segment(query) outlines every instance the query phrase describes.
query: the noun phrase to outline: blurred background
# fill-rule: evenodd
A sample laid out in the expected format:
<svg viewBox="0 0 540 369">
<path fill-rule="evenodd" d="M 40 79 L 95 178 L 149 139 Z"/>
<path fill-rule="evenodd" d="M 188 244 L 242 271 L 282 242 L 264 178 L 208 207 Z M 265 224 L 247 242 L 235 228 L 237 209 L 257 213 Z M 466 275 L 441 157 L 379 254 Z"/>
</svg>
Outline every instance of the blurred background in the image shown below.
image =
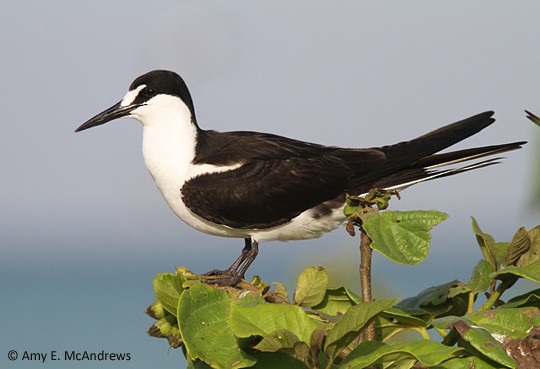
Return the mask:
<svg viewBox="0 0 540 369">
<path fill-rule="evenodd" d="M 202 235 L 183 224 L 168 208 L 144 167 L 141 150 L 141 126 L 134 120 L 120 120 L 76 135 L 72 131 L 87 119 L 120 100 L 135 77 L 152 69 L 171 69 L 182 75 L 190 88 L 201 127 L 208 129 L 264 131 L 323 144 L 355 147 L 378 146 L 413 138 L 446 124 L 486 110 L 496 110 L 497 123 L 457 147 L 529 140 L 524 149 L 510 153 L 501 165 L 413 187 L 402 193 L 402 200 L 391 202 L 393 210 L 435 209 L 447 212 L 450 218 L 434 229 L 429 257 L 421 265 L 404 267 L 374 256 L 375 296 L 407 297 L 433 285 L 459 279 L 466 282 L 481 255 L 472 232 L 470 216 L 475 216 L 482 228 L 500 241 L 509 240 L 521 225 L 529 229 L 540 223 L 538 208 L 539 129 L 525 119 L 524 108 L 540 114 L 540 3 L 536 1 L 417 1 L 402 3 L 383 1 L 340 2 L 318 1 L 226 2 L 210 1 L 91 1 L 2 1 L 0 16 L 1 59 L 0 124 L 0 368 L 183 368 L 182 352 L 168 349 L 167 342 L 146 336 L 146 329 L 154 322 L 143 313 L 153 300 L 152 278 L 181 264 L 198 273 L 228 266 L 239 254 L 244 241 Z M 309 265 L 324 265 L 330 272 L 332 285 L 358 286 L 358 240 L 340 229 L 318 240 L 264 244 L 248 275 L 258 274 L 266 281 L 283 281 L 292 290 L 298 273 Z M 10 349 L 37 352 L 80 350 L 131 353 L 131 362 L 9 362 L 6 355 Z"/>
</svg>

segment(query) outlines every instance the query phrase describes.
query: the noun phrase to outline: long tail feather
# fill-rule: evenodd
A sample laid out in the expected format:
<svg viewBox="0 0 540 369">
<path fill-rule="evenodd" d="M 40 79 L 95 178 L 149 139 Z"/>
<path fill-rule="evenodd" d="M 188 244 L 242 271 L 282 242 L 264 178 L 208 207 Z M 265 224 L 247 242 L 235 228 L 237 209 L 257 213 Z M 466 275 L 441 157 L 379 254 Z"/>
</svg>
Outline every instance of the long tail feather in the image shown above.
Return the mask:
<svg viewBox="0 0 540 369">
<path fill-rule="evenodd" d="M 455 151 L 447 153 L 431 155 L 416 162 L 413 166 L 427 169 L 431 169 L 443 166 L 451 165 L 492 155 L 514 150 L 521 148 L 526 142 L 524 141 L 510 143 L 473 148 Z"/>
</svg>

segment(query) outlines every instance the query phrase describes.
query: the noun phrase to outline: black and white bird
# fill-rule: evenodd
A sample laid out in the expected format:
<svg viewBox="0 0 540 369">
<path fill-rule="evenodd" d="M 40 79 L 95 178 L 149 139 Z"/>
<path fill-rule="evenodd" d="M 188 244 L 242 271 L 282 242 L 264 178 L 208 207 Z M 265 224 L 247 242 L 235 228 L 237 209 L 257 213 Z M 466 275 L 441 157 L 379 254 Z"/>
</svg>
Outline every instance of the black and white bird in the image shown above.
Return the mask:
<svg viewBox="0 0 540 369">
<path fill-rule="evenodd" d="M 233 284 L 239 281 L 257 254 L 259 242 L 271 240 L 285 241 L 315 238 L 337 228 L 344 220 L 343 208 L 346 194 L 363 195 L 373 188 L 399 190 L 420 182 L 460 173 L 493 164 L 500 158 L 482 159 L 488 156 L 520 148 L 526 142 L 515 142 L 467 149 L 444 153 L 440 151 L 477 133 L 493 123 L 493 112 L 488 111 L 438 129 L 412 140 L 377 148 L 343 148 L 319 145 L 270 134 L 249 131 L 219 132 L 199 128 L 192 99 L 185 82 L 177 73 L 157 69 L 136 78 L 121 101 L 95 116 L 77 128 L 77 132 L 123 117 L 135 118 L 143 124 L 143 153 L 145 164 L 167 203 L 180 219 L 197 230 L 211 235 L 245 239 L 245 246 L 240 256 L 227 270 L 208 272 L 215 275 L 213 281 L 225 284 Z M 440 168 L 474 159 L 481 159 L 467 165 Z"/>
</svg>

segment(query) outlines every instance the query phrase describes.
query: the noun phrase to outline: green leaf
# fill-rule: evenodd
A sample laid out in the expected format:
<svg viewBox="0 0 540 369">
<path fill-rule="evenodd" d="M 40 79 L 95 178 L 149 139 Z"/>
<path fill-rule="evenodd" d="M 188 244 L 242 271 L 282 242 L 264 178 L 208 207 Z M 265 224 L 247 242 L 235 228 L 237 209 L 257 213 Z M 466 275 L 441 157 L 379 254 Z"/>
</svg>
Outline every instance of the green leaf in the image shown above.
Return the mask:
<svg viewBox="0 0 540 369">
<path fill-rule="evenodd" d="M 288 300 L 288 293 L 286 287 L 283 283 L 278 282 L 274 282 L 271 284 L 274 284 L 275 288 L 275 294 L 281 297 L 285 300 Z"/>
<path fill-rule="evenodd" d="M 162 318 L 166 316 L 168 313 L 163 306 L 159 301 L 155 301 L 146 311 L 147 315 L 157 320 Z"/>
<path fill-rule="evenodd" d="M 225 290 L 217 289 L 201 283 L 190 283 L 190 287 L 182 293 L 178 305 L 178 324 L 188 355 L 192 360 L 199 359 L 216 369 L 241 368 L 252 366 L 256 361 L 241 350 L 231 328 L 231 294 Z"/>
<path fill-rule="evenodd" d="M 418 330 L 418 328 L 427 328 L 430 324 L 432 318 L 430 314 L 423 310 L 414 310 L 408 311 L 399 309 L 395 307 L 390 307 L 383 312 L 376 320 L 376 328 L 381 336 L 381 340 L 385 342 L 391 337 L 403 331 L 411 329 Z"/>
<path fill-rule="evenodd" d="M 513 359 L 508 356 L 502 344 L 493 337 L 485 328 L 477 326 L 471 321 L 467 319 L 460 319 L 448 325 L 448 328 L 454 328 L 463 339 L 469 342 L 472 347 L 473 347 L 486 357 L 496 362 L 512 369 L 516 368 L 516 364 Z"/>
<path fill-rule="evenodd" d="M 176 317 L 171 315 L 167 315 L 156 322 L 152 325 L 148 331 L 148 334 L 153 337 L 163 338 L 167 338 L 171 347 L 176 348 L 180 347 L 182 343 L 182 340 L 180 332 L 178 328 Z"/>
<path fill-rule="evenodd" d="M 455 280 L 451 282 L 437 286 L 431 287 L 421 292 L 416 296 L 402 300 L 396 307 L 406 310 L 415 310 L 420 309 L 428 312 L 435 317 L 440 317 L 446 315 L 462 315 L 466 313 L 468 304 L 468 296 L 469 288 L 460 281 Z"/>
<path fill-rule="evenodd" d="M 416 264 L 424 260 L 428 253 L 428 248 L 431 237 L 429 231 L 435 226 L 447 218 L 447 214 L 433 210 L 429 211 L 412 211 L 403 212 L 395 211 L 387 211 L 380 213 L 373 212 L 361 214 L 362 226 L 372 241 L 371 247 L 381 253 L 388 258 L 398 263 L 405 264 Z"/>
<path fill-rule="evenodd" d="M 503 336 L 504 338 L 521 339 L 527 337 L 532 328 L 540 325 L 540 313 L 539 308 L 531 307 L 525 308 L 515 308 L 511 309 L 503 308 L 499 308 L 466 315 L 473 323 L 486 329 L 493 335 L 497 337 L 500 342 Z"/>
<path fill-rule="evenodd" d="M 411 310 L 409 311 L 397 308 L 398 307 L 390 307 L 383 312 L 382 315 L 384 317 L 398 322 L 400 325 L 408 327 L 420 327 L 424 328 L 429 326 L 431 321 L 431 317 L 423 310 Z"/>
<path fill-rule="evenodd" d="M 237 304 L 233 305 L 231 324 L 231 328 L 235 335 L 242 338 L 253 336 L 258 336 L 265 337 L 279 330 L 287 330 L 304 342 L 309 345 L 311 333 L 322 324 L 310 318 L 307 313 L 298 306 L 292 305 L 263 303 L 252 306 L 244 306 Z"/>
<path fill-rule="evenodd" d="M 362 300 L 351 291 L 344 287 L 339 288 L 329 288 L 327 289 L 323 299 L 318 305 L 312 307 L 315 311 L 328 315 L 335 316 L 339 314 L 343 315 L 352 306 L 360 303 Z"/>
<path fill-rule="evenodd" d="M 329 332 L 326 339 L 324 350 L 330 358 L 334 358 L 358 336 L 359 332 L 365 328 L 372 320 L 383 311 L 393 305 L 398 299 L 392 300 L 380 300 L 363 303 L 350 307 L 343 317 Z"/>
<path fill-rule="evenodd" d="M 495 367 L 487 363 L 481 359 L 477 357 L 471 356 L 473 357 L 458 358 L 454 358 L 444 362 L 432 368 L 433 369 L 464 369 L 468 368 L 475 369 L 499 369 L 499 367 Z"/>
<path fill-rule="evenodd" d="M 188 357 L 187 360 L 188 364 L 187 369 L 211 369 L 212 367 L 203 362 L 199 360 L 190 360 Z"/>
<path fill-rule="evenodd" d="M 182 284 L 186 281 L 181 277 L 171 273 L 163 273 L 156 276 L 153 281 L 153 286 L 155 295 L 159 303 L 170 313 L 176 317 L 179 298 L 183 291 Z"/>
<path fill-rule="evenodd" d="M 528 232 L 529 237 L 531 241 L 531 248 L 538 250 L 539 247 L 540 249 L 540 225 L 537 226 L 529 231 Z"/>
<path fill-rule="evenodd" d="M 524 227 L 521 227 L 516 233 L 513 238 L 509 246 L 508 255 L 505 261 L 504 266 L 515 265 L 520 258 L 524 254 L 529 250 L 531 245 L 531 241 L 528 233 Z"/>
<path fill-rule="evenodd" d="M 528 232 L 528 236 L 530 241 L 530 247 L 528 251 L 522 255 L 516 264 L 516 266 L 520 267 L 524 267 L 537 261 L 540 260 L 540 226 L 538 226 Z"/>
<path fill-rule="evenodd" d="M 361 204 L 358 200 L 351 197 L 351 195 L 347 194 L 346 195 L 346 202 L 343 211 L 344 214 L 347 218 L 358 214 L 364 209 L 365 209 L 365 206 Z"/>
<path fill-rule="evenodd" d="M 281 351 L 286 353 L 303 363 L 308 363 L 311 353 L 310 347 L 305 342 L 301 342 L 299 338 L 291 332 L 285 329 L 281 329 L 273 332 L 263 338 L 254 348 L 263 352 L 274 352 Z"/>
<path fill-rule="evenodd" d="M 417 359 L 406 354 L 400 354 L 396 359 L 391 365 L 391 369 L 410 369 L 414 367 L 417 362 Z"/>
<path fill-rule="evenodd" d="M 491 277 L 503 280 L 504 278 L 508 278 L 510 274 L 512 275 L 527 279 L 540 284 L 540 260 L 537 260 L 523 267 L 509 266 L 500 270 L 497 272 L 492 274 Z"/>
<path fill-rule="evenodd" d="M 393 320 L 381 315 L 375 319 L 375 326 L 377 339 L 383 342 L 385 342 L 392 337 L 399 333 L 408 329 L 408 327 L 400 325 Z"/>
<path fill-rule="evenodd" d="M 461 316 L 457 316 L 451 315 L 435 319 L 432 323 L 433 326 L 440 329 L 446 329 L 451 325 L 455 323 L 465 319 Z"/>
<path fill-rule="evenodd" d="M 299 305 L 310 307 L 320 304 L 323 300 L 328 286 L 328 275 L 326 271 L 323 267 L 315 267 L 311 266 L 306 269 L 299 275 L 296 289 L 294 295 L 294 302 Z"/>
<path fill-rule="evenodd" d="M 493 246 L 492 247 L 493 254 L 495 257 L 496 262 L 497 266 L 499 269 L 506 266 L 506 262 L 510 260 L 510 242 L 495 242 Z"/>
<path fill-rule="evenodd" d="M 279 352 L 270 353 L 262 352 L 256 352 L 252 355 L 257 361 L 255 365 L 250 368 L 253 369 L 276 369 L 280 368 L 287 369 L 306 369 L 306 366 L 304 364 L 285 353 Z"/>
<path fill-rule="evenodd" d="M 498 270 L 498 266 L 493 250 L 494 244 L 495 246 L 495 241 L 492 236 L 488 234 L 483 232 L 480 228 L 475 218 L 471 216 L 472 222 L 472 229 L 476 236 L 478 244 L 484 257 L 484 259 L 488 261 L 492 267 L 493 270 Z"/>
<path fill-rule="evenodd" d="M 290 331 L 286 329 L 278 329 L 265 336 L 255 347 L 257 350 L 265 352 L 275 352 L 285 348 L 293 348 L 295 344 L 301 342 L 299 338 L 294 334 Z"/>
<path fill-rule="evenodd" d="M 501 308 L 507 308 L 530 307 L 535 307 L 540 308 L 540 289 L 535 289 L 537 290 L 530 291 L 524 294 L 515 297 L 511 299 L 505 304 Z"/>
<path fill-rule="evenodd" d="M 256 275 L 252 278 L 252 279 L 250 283 L 252 286 L 257 287 L 260 291 L 267 290 L 270 288 L 270 285 L 264 282 L 260 276 Z"/>
<path fill-rule="evenodd" d="M 490 263 L 486 259 L 481 259 L 476 265 L 473 271 L 473 273 L 467 285 L 470 288 L 472 292 L 476 293 L 484 291 L 489 287 L 492 281 L 490 274 L 494 272 L 494 271 Z"/>
<path fill-rule="evenodd" d="M 419 361 L 422 365 L 430 367 L 439 364 L 444 361 L 454 357 L 463 350 L 459 348 L 449 347 L 434 341 L 426 340 L 418 341 L 386 344 L 374 341 L 370 342 L 363 342 L 348 355 L 339 366 L 338 369 L 362 369 L 374 363 L 390 363 L 396 360 L 404 360 L 408 358 L 412 358 Z"/>
<path fill-rule="evenodd" d="M 460 295 L 469 293 L 471 291 L 469 287 L 461 282 L 459 282 L 454 284 L 449 288 L 448 293 L 448 298 L 453 298 Z"/>
</svg>

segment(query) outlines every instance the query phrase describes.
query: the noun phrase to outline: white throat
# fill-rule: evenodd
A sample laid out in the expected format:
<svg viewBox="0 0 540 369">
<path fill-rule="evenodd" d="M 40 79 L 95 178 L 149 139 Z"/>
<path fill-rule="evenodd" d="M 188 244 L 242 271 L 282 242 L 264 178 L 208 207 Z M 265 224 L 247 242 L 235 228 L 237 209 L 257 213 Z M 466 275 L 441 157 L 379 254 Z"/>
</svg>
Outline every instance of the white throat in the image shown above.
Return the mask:
<svg viewBox="0 0 540 369">
<path fill-rule="evenodd" d="M 180 185 L 185 179 L 195 155 L 195 150 L 197 134 L 197 129 L 191 120 L 191 114 L 189 109 L 179 98 L 167 95 L 158 95 L 152 99 L 145 105 L 132 111 L 131 116 L 143 123 L 143 154 L 146 165 L 155 182 L 164 195 L 167 191 L 167 187 L 173 184 Z M 175 188 L 178 193 L 181 188 Z"/>
</svg>

